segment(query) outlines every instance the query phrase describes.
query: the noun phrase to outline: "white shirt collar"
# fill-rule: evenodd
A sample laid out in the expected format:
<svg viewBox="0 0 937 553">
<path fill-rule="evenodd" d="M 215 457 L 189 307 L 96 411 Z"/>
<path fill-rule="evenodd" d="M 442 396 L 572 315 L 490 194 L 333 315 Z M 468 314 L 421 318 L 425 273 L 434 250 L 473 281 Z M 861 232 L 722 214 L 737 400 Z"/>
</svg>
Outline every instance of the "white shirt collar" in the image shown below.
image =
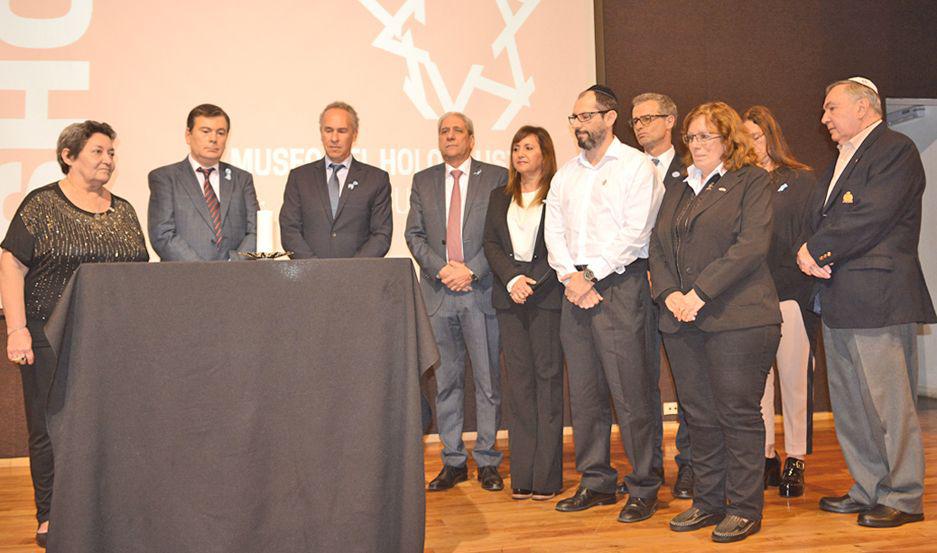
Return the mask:
<svg viewBox="0 0 937 553">
<path fill-rule="evenodd" d="M 687 176 L 684 180 L 694 191 L 698 195 L 701 191 L 706 182 L 707 182 L 717 173 L 721 176 L 727 172 L 723 163 L 720 163 L 714 170 L 704 177 L 701 170 L 694 165 L 690 165 L 687 169 Z"/>
<path fill-rule="evenodd" d="M 845 143 L 837 146 L 841 151 L 847 143 L 850 145 L 853 151 L 857 150 L 868 136 L 878 125 L 882 123 L 882 119 L 879 119 L 862 130 Z"/>
<path fill-rule="evenodd" d="M 462 173 L 462 175 L 468 175 L 470 169 L 472 158 L 470 157 L 457 167 L 453 167 L 447 163 L 445 164 L 446 176 L 449 176 L 453 170 L 460 170 Z"/>
<path fill-rule="evenodd" d="M 617 159 L 622 158 L 624 146 L 617 137 L 613 137 L 613 140 L 606 151 L 602 159 L 597 164 L 593 165 L 587 159 L 584 150 L 580 149 L 578 160 L 580 164 L 587 168 L 593 169 L 597 169 L 609 160 L 612 159 Z"/>
<path fill-rule="evenodd" d="M 188 159 L 193 170 L 196 174 L 198 169 L 204 167 L 200 163 L 196 161 L 191 154 L 188 155 Z M 214 169 L 213 174 L 218 174 L 220 170 L 220 164 L 221 163 L 217 162 L 213 165 L 203 169 Z"/>
<path fill-rule="evenodd" d="M 325 162 L 326 170 L 328 170 L 331 164 L 336 164 L 344 166 L 345 169 L 348 170 L 353 157 L 350 153 L 345 159 L 339 162 L 333 160 L 326 155 L 325 158 Z"/>
</svg>

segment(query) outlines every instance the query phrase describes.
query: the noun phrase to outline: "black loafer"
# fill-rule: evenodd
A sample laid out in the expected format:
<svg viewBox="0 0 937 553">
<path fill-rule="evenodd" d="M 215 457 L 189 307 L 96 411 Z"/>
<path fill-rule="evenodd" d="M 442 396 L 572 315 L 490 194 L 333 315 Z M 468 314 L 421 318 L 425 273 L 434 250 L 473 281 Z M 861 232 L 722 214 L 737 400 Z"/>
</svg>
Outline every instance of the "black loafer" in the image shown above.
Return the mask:
<svg viewBox="0 0 937 553">
<path fill-rule="evenodd" d="M 738 515 L 727 515 L 716 527 L 712 533 L 712 540 L 719 543 L 727 543 L 740 541 L 758 532 L 761 527 L 761 521 L 746 519 Z"/>
<path fill-rule="evenodd" d="M 792 457 L 788 457 L 785 462 L 784 470 L 781 476 L 779 487 L 779 495 L 782 497 L 799 497 L 803 495 L 804 491 L 804 474 L 805 466 L 804 461 Z"/>
<path fill-rule="evenodd" d="M 617 502 L 617 496 L 613 493 L 604 493 L 596 492 L 580 486 L 574 495 L 558 502 L 555 507 L 557 511 L 566 512 L 573 512 L 585 510 L 598 505 L 611 505 Z"/>
<path fill-rule="evenodd" d="M 677 532 L 684 532 L 693 531 L 707 526 L 716 525 L 724 519 L 725 513 L 708 513 L 696 507 L 691 508 L 677 515 L 670 521 L 669 525 L 671 530 Z"/>
<path fill-rule="evenodd" d="M 462 467 L 457 467 L 449 465 L 445 465 L 440 472 L 428 485 L 428 491 L 443 491 L 452 488 L 456 484 L 467 480 L 467 467 L 463 465 Z"/>
<path fill-rule="evenodd" d="M 770 487 L 777 487 L 780 483 L 780 461 L 776 451 L 773 458 L 765 458 L 764 481 L 764 488 L 766 489 Z"/>
<path fill-rule="evenodd" d="M 845 495 L 836 497 L 830 496 L 820 498 L 819 508 L 824 511 L 842 514 L 863 513 L 869 510 L 872 506 L 861 503 L 855 500 L 847 494 Z"/>
<path fill-rule="evenodd" d="M 887 528 L 900 526 L 909 523 L 922 521 L 924 517 L 923 513 L 906 513 L 885 505 L 877 504 L 866 512 L 858 515 L 858 523 L 860 526 L 880 528 Z"/>
<path fill-rule="evenodd" d="M 632 523 L 642 521 L 648 519 L 656 512 L 658 505 L 656 498 L 639 498 L 631 496 L 626 503 L 620 512 L 618 517 L 618 521 L 624 523 Z"/>
<path fill-rule="evenodd" d="M 500 491 L 504 489 L 503 479 L 499 474 L 496 466 L 485 466 L 479 468 L 477 478 L 481 484 L 482 488 L 487 491 Z"/>
<path fill-rule="evenodd" d="M 693 499 L 694 477 L 692 466 L 686 465 L 679 468 L 677 479 L 672 489 L 672 494 L 675 499 Z"/>
</svg>

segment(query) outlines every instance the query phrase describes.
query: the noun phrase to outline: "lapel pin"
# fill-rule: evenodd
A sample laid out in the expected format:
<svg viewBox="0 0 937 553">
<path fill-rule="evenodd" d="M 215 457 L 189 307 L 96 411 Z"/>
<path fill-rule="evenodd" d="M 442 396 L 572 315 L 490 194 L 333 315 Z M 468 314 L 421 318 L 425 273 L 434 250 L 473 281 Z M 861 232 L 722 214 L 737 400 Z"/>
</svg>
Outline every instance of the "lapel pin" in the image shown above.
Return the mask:
<svg viewBox="0 0 937 553">
<path fill-rule="evenodd" d="M 473 173 L 473 175 L 477 176 L 481 174 L 482 170 L 480 168 Z"/>
<path fill-rule="evenodd" d="M 354 190 L 354 188 L 358 186 L 358 181 L 354 180 L 356 181 L 352 181 L 349 185 L 348 183 L 347 188 L 349 190 Z"/>
<path fill-rule="evenodd" d="M 681 175 L 679 171 L 675 171 L 671 173 L 671 177 L 676 178 L 680 176 Z"/>
<path fill-rule="evenodd" d="M 230 168 L 226 168 L 225 171 L 225 180 L 231 181 L 231 170 Z"/>
<path fill-rule="evenodd" d="M 726 188 L 722 187 L 720 187 L 719 186 L 718 191 L 722 192 L 726 192 Z"/>
<path fill-rule="evenodd" d="M 786 182 L 779 187 L 777 191 L 780 192 L 782 192 L 788 188 L 788 184 Z"/>
<path fill-rule="evenodd" d="M 853 195 L 850 191 L 846 191 L 844 195 L 843 196 L 842 203 L 847 204 L 852 204 L 854 203 L 854 199 Z"/>
<path fill-rule="evenodd" d="M 607 179 L 604 179 L 601 184 L 603 186 L 605 186 L 607 183 Z"/>
</svg>

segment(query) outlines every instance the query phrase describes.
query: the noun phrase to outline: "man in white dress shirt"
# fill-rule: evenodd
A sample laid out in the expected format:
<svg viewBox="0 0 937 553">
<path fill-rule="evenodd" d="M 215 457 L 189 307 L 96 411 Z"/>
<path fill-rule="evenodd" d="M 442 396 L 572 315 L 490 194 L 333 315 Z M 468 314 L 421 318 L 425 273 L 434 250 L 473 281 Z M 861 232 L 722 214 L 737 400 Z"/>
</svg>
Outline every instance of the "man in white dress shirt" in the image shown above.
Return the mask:
<svg viewBox="0 0 937 553">
<path fill-rule="evenodd" d="M 579 511 L 599 504 L 615 504 L 617 472 L 610 464 L 611 397 L 615 405 L 623 445 L 634 471 L 624 478 L 630 495 L 617 520 L 631 523 L 650 518 L 657 508 L 657 492 L 663 481 L 654 468 L 654 425 L 657 417 L 650 393 L 652 376 L 648 367 L 647 313 L 652 307 L 647 274 L 648 243 L 664 190 L 647 155 L 622 143 L 612 134 L 619 107 L 614 91 L 597 84 L 579 95 L 569 119 L 581 150 L 579 155 L 564 164 L 553 179 L 547 202 L 545 237 L 550 263 L 567 289 L 561 315 L 561 338 L 568 368 L 577 468 L 581 475 L 579 488 L 573 496 L 557 503 L 558 511 Z"/>
</svg>

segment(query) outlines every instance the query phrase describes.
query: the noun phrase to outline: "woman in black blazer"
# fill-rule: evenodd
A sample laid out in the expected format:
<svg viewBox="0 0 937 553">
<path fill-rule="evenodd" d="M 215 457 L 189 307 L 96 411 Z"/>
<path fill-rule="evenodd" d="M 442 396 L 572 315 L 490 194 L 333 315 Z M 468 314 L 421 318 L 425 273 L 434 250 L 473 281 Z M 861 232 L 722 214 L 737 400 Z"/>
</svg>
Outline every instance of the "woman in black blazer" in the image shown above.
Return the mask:
<svg viewBox="0 0 937 553">
<path fill-rule="evenodd" d="M 798 497 L 804 494 L 804 458 L 811 449 L 812 387 L 813 360 L 820 319 L 808 309 L 813 280 L 798 269 L 796 262 L 797 249 L 809 238 L 809 216 L 807 207 L 816 188 L 816 180 L 810 168 L 794 158 L 779 126 L 770 110 L 763 106 L 753 106 L 743 114 L 744 126 L 752 139 L 759 166 L 768 171 L 771 178 L 769 188 L 773 197 L 773 233 L 767 261 L 778 292 L 782 315 L 781 338 L 775 363 L 780 384 L 783 409 L 784 441 L 787 457 L 782 475 L 775 444 L 774 370 L 769 374 L 762 402 L 762 411 L 766 431 L 764 487 L 777 486 L 782 497 Z"/>
<path fill-rule="evenodd" d="M 559 333 L 560 311 L 562 295 L 556 274 L 548 264 L 544 235 L 544 201 L 557 166 L 553 144 L 546 129 L 525 125 L 516 132 L 511 144 L 512 153 L 508 184 L 493 190 L 490 197 L 484 234 L 484 250 L 495 278 L 495 284 L 492 288 L 492 304 L 497 311 L 509 385 L 508 399 L 512 415 L 512 423 L 509 429 L 512 493 L 513 499 L 549 500 L 562 489 L 563 371 L 563 361 Z"/>
<path fill-rule="evenodd" d="M 763 504 L 763 454 L 765 435 L 760 406 L 766 378 L 778 347 L 780 317 L 776 291 L 766 260 L 771 238 L 772 215 L 768 173 L 756 166 L 757 158 L 738 113 L 723 102 L 712 102 L 694 108 L 684 119 L 683 132 L 690 154 L 685 185 L 667 188 L 650 242 L 650 268 L 653 297 L 667 308 L 661 310 L 660 326 L 679 397 L 685 411 L 692 445 L 695 480 L 693 506 L 670 520 L 673 531 L 690 531 L 717 523 L 711 538 L 718 542 L 738 541 L 760 530 Z"/>
</svg>

